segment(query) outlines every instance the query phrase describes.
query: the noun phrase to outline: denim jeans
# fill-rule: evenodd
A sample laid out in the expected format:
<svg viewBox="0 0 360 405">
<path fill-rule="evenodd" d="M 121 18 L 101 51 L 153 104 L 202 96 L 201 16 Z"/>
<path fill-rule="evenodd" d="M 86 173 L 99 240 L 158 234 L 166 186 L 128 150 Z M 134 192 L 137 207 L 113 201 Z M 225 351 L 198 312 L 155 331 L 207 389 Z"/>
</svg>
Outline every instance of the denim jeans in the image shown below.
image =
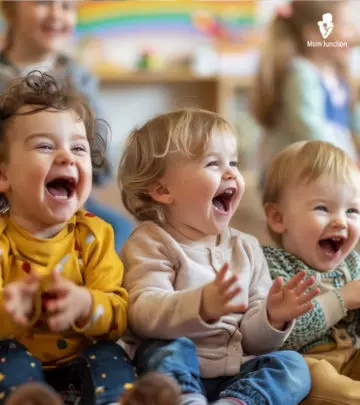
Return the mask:
<svg viewBox="0 0 360 405">
<path fill-rule="evenodd" d="M 290 351 L 280 351 L 262 355 L 246 362 L 242 365 L 237 376 L 224 376 L 209 379 L 201 378 L 195 343 L 186 338 L 180 338 L 172 341 L 152 340 L 145 342 L 139 347 L 135 359 L 135 364 L 140 375 L 150 371 L 158 371 L 174 377 L 181 387 L 183 393 L 202 393 L 211 402 L 215 401 L 220 398 L 233 397 L 240 399 L 248 405 L 288 405 L 297 404 L 310 392 L 310 374 L 306 363 L 302 356 L 296 352 Z"/>
<path fill-rule="evenodd" d="M 130 220 L 118 213 L 110 207 L 99 202 L 93 197 L 91 195 L 85 204 L 85 209 L 102 219 L 108 223 L 112 226 L 114 232 L 115 244 L 115 248 L 118 253 L 129 236 L 132 231 L 134 226 Z"/>
<path fill-rule="evenodd" d="M 43 369 L 41 362 L 27 351 L 26 347 L 15 340 L 1 340 L 0 345 L 0 390 L 1 395 L 0 404 L 2 405 L 11 391 L 22 384 L 29 382 L 46 382 L 68 399 L 70 396 L 83 398 L 80 403 L 84 405 L 102 405 L 117 402 L 124 391 L 125 383 L 133 383 L 135 379 L 135 373 L 133 365 L 124 350 L 114 342 L 106 341 L 99 342 L 90 346 L 76 358 L 69 363 L 52 369 Z"/>
</svg>

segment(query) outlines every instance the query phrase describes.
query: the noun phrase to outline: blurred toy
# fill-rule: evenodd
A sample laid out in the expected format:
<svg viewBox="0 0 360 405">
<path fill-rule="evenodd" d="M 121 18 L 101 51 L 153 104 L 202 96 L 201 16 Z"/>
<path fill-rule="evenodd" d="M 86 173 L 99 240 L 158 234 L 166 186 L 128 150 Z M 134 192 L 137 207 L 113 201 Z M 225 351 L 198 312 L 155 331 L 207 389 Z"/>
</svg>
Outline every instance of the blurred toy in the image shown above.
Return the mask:
<svg viewBox="0 0 360 405">
<path fill-rule="evenodd" d="M 213 38 L 224 40 L 228 37 L 227 31 L 224 26 L 221 22 L 216 16 L 209 12 L 204 10 L 199 10 L 194 12 L 192 16 L 192 20 L 193 24 L 197 30 Z"/>
</svg>

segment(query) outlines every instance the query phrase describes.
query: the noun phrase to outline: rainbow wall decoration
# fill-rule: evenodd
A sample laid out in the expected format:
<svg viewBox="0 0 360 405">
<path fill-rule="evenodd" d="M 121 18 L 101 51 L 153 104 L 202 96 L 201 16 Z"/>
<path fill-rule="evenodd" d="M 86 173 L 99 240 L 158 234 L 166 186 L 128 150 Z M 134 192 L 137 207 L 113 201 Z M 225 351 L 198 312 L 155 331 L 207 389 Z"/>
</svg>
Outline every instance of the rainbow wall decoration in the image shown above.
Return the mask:
<svg viewBox="0 0 360 405">
<path fill-rule="evenodd" d="M 228 1 L 205 1 L 191 0 L 157 1 L 126 0 L 124 1 L 89 1 L 82 4 L 79 9 L 79 21 L 77 31 L 77 36 L 116 36 L 124 34 L 143 35 L 148 32 L 163 34 L 167 32 L 190 35 L 216 36 L 221 34 L 225 29 L 228 33 L 236 33 L 253 27 L 256 22 L 256 0 Z"/>
</svg>

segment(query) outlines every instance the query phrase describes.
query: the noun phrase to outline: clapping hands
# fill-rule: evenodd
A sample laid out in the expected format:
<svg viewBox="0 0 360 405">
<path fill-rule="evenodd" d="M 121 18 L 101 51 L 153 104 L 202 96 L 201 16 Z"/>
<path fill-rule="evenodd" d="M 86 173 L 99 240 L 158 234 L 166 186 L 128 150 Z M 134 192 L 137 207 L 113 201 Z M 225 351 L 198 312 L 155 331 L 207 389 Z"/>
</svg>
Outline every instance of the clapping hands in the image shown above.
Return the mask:
<svg viewBox="0 0 360 405">
<path fill-rule="evenodd" d="M 312 287 L 315 281 L 315 277 L 310 277 L 305 280 L 306 272 L 304 271 L 300 271 L 293 277 L 285 285 L 281 277 L 276 278 L 269 292 L 267 300 L 267 311 L 269 321 L 274 328 L 281 330 L 285 329 L 287 323 L 302 315 L 312 309 L 314 305 L 311 300 L 320 293 L 320 289 L 316 288 L 307 292 L 308 289 Z"/>
<path fill-rule="evenodd" d="M 283 280 L 279 277 L 274 281 L 267 298 L 267 311 L 269 321 L 274 328 L 281 330 L 285 328 L 287 323 L 300 316 L 313 308 L 312 299 L 321 292 L 318 288 L 308 291 L 313 285 L 315 281 L 314 277 L 305 278 L 306 274 L 304 270 L 294 276 L 288 283 L 284 284 Z M 216 275 L 215 280 L 204 286 L 201 305 L 200 315 L 205 322 L 214 322 L 223 316 L 233 313 L 242 313 L 246 311 L 247 307 L 246 303 L 234 304 L 230 302 L 241 293 L 241 288 L 238 284 L 237 276 L 234 274 L 227 278 L 228 266 L 226 263 Z"/>
<path fill-rule="evenodd" d="M 54 332 L 58 332 L 68 330 L 74 322 L 80 327 L 85 325 L 90 315 L 92 303 L 92 298 L 91 294 L 86 288 L 77 285 L 71 281 L 62 277 L 59 273 L 54 270 L 47 282 L 46 292 L 43 296 L 43 302 L 49 329 Z M 10 283 L 4 289 L 4 303 L 5 311 L 12 317 L 13 321 L 21 326 L 27 326 L 35 309 L 35 301 L 37 293 L 40 293 L 40 278 L 35 272 L 31 272 L 21 280 Z"/>
</svg>

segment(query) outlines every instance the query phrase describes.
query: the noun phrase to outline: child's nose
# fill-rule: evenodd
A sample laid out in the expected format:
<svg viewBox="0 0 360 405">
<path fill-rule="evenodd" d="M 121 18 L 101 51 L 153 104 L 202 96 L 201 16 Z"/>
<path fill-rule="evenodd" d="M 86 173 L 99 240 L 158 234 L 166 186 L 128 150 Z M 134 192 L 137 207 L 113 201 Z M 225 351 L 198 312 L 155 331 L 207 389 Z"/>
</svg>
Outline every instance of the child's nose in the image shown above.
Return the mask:
<svg viewBox="0 0 360 405">
<path fill-rule="evenodd" d="M 56 158 L 56 162 L 57 164 L 66 165 L 73 165 L 75 161 L 73 156 L 71 152 L 65 149 L 60 151 L 59 152 Z"/>
<path fill-rule="evenodd" d="M 335 228 L 342 229 L 346 228 L 347 223 L 344 215 L 337 215 L 334 219 L 333 221 L 333 225 Z"/>
<path fill-rule="evenodd" d="M 227 180 L 235 179 L 236 177 L 234 170 L 232 168 L 228 168 L 225 172 L 223 176 L 224 179 Z"/>
</svg>

